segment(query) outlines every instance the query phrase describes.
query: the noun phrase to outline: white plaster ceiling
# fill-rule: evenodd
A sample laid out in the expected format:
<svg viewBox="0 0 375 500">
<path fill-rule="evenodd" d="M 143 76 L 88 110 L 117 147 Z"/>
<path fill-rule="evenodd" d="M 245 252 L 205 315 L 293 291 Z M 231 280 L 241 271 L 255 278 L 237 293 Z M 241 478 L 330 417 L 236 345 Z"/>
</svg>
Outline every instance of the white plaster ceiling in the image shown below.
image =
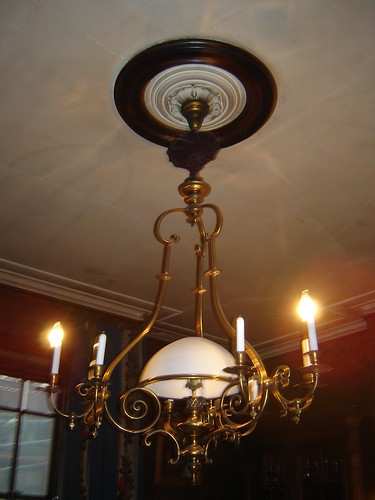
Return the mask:
<svg viewBox="0 0 375 500">
<path fill-rule="evenodd" d="M 375 2 L 362 0 L 233 0 L 192 0 L 188 2 L 161 0 L 33 0 L 0 0 L 0 253 L 1 281 L 52 290 L 54 285 L 111 301 L 115 304 L 148 310 L 155 294 L 162 250 L 153 237 L 153 220 L 165 209 L 183 205 L 176 188 L 187 175 L 167 162 L 166 150 L 139 137 L 121 121 L 113 102 L 113 85 L 119 70 L 135 53 L 164 40 L 186 37 L 215 38 L 244 48 L 261 59 L 273 73 L 278 89 L 278 102 L 273 116 L 258 133 L 241 143 L 221 151 L 214 163 L 208 164 L 202 174 L 213 190 L 208 200 L 222 207 L 225 219 L 223 231 L 218 243 L 218 260 L 223 308 L 230 319 L 241 313 L 246 319 L 248 339 L 260 345 L 286 336 L 299 328 L 294 309 L 301 290 L 307 287 L 323 308 L 317 323 L 323 325 L 354 321 L 363 314 L 363 306 L 372 311 L 375 285 L 375 29 Z M 162 317 L 175 314 L 167 322 L 189 330 L 195 321 L 186 314 L 193 309 L 194 270 L 185 271 L 194 263 L 193 248 L 180 245 L 172 259 L 173 278 Z M 192 230 L 181 221 L 173 230 L 186 235 Z M 209 335 L 220 336 L 211 320 L 206 324 Z"/>
</svg>

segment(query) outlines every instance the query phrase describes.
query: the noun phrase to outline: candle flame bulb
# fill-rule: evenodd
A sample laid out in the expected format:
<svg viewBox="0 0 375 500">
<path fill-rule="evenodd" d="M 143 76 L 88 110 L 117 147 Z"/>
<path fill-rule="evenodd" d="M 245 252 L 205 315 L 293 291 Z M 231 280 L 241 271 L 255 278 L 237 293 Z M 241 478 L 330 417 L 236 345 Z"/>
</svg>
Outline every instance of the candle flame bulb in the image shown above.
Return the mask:
<svg viewBox="0 0 375 500">
<path fill-rule="evenodd" d="M 56 347 L 61 345 L 62 343 L 63 338 L 64 334 L 62 326 L 60 321 L 55 323 L 49 334 L 49 339 L 51 347 Z"/>
<path fill-rule="evenodd" d="M 56 375 L 59 373 L 59 369 L 61 352 L 61 347 L 62 341 L 64 334 L 62 326 L 60 321 L 55 323 L 49 334 L 49 338 L 50 344 L 54 349 L 51 371 L 51 375 Z"/>
<path fill-rule="evenodd" d="M 316 312 L 316 306 L 315 304 L 308 294 L 308 290 L 304 290 L 301 295 L 301 297 L 298 308 L 298 311 L 303 321 L 307 323 L 308 337 L 308 349 L 306 346 L 302 345 L 303 354 L 306 354 L 306 348 L 310 351 L 318 351 L 318 345 L 315 324 L 314 316 Z"/>
<path fill-rule="evenodd" d="M 298 312 L 301 317 L 303 321 L 309 321 L 313 320 L 317 309 L 315 304 L 314 302 L 310 297 L 308 293 L 308 290 L 304 290 L 301 295 L 301 297 L 298 308 Z"/>
</svg>

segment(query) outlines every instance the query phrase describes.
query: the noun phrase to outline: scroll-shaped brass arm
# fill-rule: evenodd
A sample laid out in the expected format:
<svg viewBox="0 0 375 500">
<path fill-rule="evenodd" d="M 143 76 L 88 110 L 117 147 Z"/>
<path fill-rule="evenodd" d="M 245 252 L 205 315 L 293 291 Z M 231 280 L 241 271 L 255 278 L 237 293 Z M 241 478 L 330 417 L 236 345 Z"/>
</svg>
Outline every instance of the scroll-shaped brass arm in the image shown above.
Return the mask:
<svg viewBox="0 0 375 500">
<path fill-rule="evenodd" d="M 230 395 L 231 389 L 237 385 L 238 388 L 238 380 L 226 388 L 220 400 L 220 427 L 227 428 L 228 426 L 236 431 L 237 436 L 242 437 L 250 434 L 255 429 L 260 413 L 255 411 L 256 402 L 250 400 L 249 395 L 245 389 L 244 384 L 241 383 L 239 392 L 232 395 Z"/>
<path fill-rule="evenodd" d="M 103 379 L 104 383 L 108 381 L 116 367 L 128 353 L 129 351 L 133 349 L 152 328 L 160 313 L 163 304 L 167 283 L 172 276 L 169 273 L 169 268 L 171 247 L 181 239 L 178 235 L 173 235 L 168 239 L 161 236 L 160 229 L 160 225 L 163 218 L 170 213 L 177 212 L 183 212 L 183 209 L 173 209 L 165 212 L 159 216 L 155 223 L 154 230 L 155 236 L 164 246 L 163 256 L 161 270 L 160 274 L 156 276 L 159 282 L 159 286 L 153 308 L 147 323 L 136 337 L 125 346 L 108 367 L 104 374 Z"/>
<path fill-rule="evenodd" d="M 310 373 L 311 377 L 306 385 L 307 387 L 305 392 L 302 396 L 291 399 L 286 398 L 280 391 L 289 385 L 290 377 L 290 368 L 285 365 L 280 365 L 273 371 L 271 389 L 272 393 L 281 405 L 283 409 L 282 416 L 291 415 L 292 420 L 298 423 L 302 412 L 304 410 L 311 404 L 318 384 L 319 376 L 318 370 L 311 366 L 311 371 Z"/>
<path fill-rule="evenodd" d="M 125 421 L 124 425 L 120 424 L 112 415 L 109 409 L 106 401 L 104 402 L 106 415 L 110 422 L 117 430 L 131 434 L 141 434 L 149 431 L 155 426 L 159 419 L 161 414 L 161 405 L 159 400 L 155 393 L 147 388 L 138 386 L 130 389 L 123 394 L 120 398 L 120 409 Z"/>
<path fill-rule="evenodd" d="M 102 365 L 96 365 L 93 374 L 92 378 L 78 384 L 75 388 L 76 391 L 79 396 L 83 397 L 86 402 L 84 410 L 80 413 L 72 412 L 66 413 L 57 406 L 54 396 L 63 391 L 56 385 L 57 383 L 58 375 L 54 374 L 51 375 L 51 384 L 45 390 L 48 394 L 48 398 L 53 408 L 57 414 L 69 420 L 69 425 L 70 429 L 74 429 L 77 420 L 83 419 L 89 426 L 92 437 L 95 437 L 102 421 L 104 395 L 105 393 L 105 388 L 101 378 Z"/>
<path fill-rule="evenodd" d="M 175 464 L 179 461 L 181 454 L 181 449 L 178 441 L 174 435 L 170 432 L 166 430 L 162 429 L 154 429 L 147 432 L 147 433 L 144 438 L 144 442 L 147 446 L 151 446 L 151 442 L 150 438 L 155 435 L 161 435 L 169 437 L 172 440 L 176 447 L 176 457 L 174 458 L 169 458 L 168 462 L 171 464 Z"/>
<path fill-rule="evenodd" d="M 169 272 L 170 256 L 172 246 L 180 241 L 180 236 L 176 234 L 171 235 L 169 239 L 161 234 L 161 224 L 165 217 L 172 213 L 186 213 L 182 207 L 165 211 L 158 217 L 154 225 L 154 234 L 156 239 L 164 245 L 161 272 L 156 277 L 159 282 L 156 298 L 154 304 L 153 309 L 146 324 L 134 339 L 127 344 L 114 359 L 107 368 L 103 376 L 103 383 L 107 385 L 114 370 L 117 366 L 124 358 L 143 338 L 152 328 L 159 316 L 164 300 L 167 283 L 172 277 Z M 105 411 L 111 423 L 121 430 L 129 430 L 122 427 L 111 414 L 106 402 L 104 402 Z"/>
<path fill-rule="evenodd" d="M 56 413 L 62 417 L 69 419 L 70 423 L 70 427 L 73 428 L 75 427 L 75 421 L 84 417 L 91 411 L 93 410 L 94 406 L 94 402 L 92 402 L 88 408 L 84 411 L 78 414 L 74 412 L 69 413 L 65 413 L 65 412 L 59 409 L 53 397 L 59 391 L 53 391 L 53 387 L 52 389 L 48 390 L 48 398 L 50 402 L 51 405 Z"/>
</svg>

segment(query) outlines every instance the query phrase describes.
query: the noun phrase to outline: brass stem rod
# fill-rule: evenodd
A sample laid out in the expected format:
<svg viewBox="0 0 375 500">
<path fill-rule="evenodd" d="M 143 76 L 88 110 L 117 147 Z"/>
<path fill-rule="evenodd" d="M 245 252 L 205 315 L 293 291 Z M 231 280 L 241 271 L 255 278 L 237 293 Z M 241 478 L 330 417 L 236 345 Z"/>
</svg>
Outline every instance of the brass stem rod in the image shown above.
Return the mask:
<svg viewBox="0 0 375 500">
<path fill-rule="evenodd" d="M 195 253 L 196 257 L 196 287 L 193 292 L 195 295 L 195 332 L 196 336 L 203 337 L 203 294 L 206 290 L 204 289 L 203 282 L 202 267 L 203 269 L 203 253 L 201 245 L 196 245 Z"/>
</svg>

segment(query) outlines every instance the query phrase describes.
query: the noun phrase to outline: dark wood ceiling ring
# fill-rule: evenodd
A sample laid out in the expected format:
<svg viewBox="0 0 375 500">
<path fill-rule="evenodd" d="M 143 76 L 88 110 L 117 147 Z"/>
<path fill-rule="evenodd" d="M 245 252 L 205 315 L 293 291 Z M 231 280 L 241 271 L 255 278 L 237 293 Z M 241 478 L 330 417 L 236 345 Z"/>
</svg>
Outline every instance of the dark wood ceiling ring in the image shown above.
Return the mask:
<svg viewBox="0 0 375 500">
<path fill-rule="evenodd" d="M 240 114 L 231 122 L 213 131 L 219 141 L 222 148 L 230 146 L 246 139 L 252 135 L 264 125 L 271 115 L 275 107 L 277 98 L 277 89 L 273 76 L 265 65 L 257 57 L 242 49 L 221 41 L 206 39 L 178 39 L 164 42 L 153 46 L 137 54 L 122 68 L 115 82 L 114 91 L 114 99 L 115 105 L 120 115 L 127 125 L 139 135 L 151 142 L 167 147 L 181 134 L 181 130 L 167 126 L 150 114 L 146 108 L 144 101 L 144 94 L 146 86 L 156 75 L 169 68 L 183 64 L 203 64 L 222 68 L 236 77 L 242 84 L 246 93 L 246 103 Z"/>
</svg>

